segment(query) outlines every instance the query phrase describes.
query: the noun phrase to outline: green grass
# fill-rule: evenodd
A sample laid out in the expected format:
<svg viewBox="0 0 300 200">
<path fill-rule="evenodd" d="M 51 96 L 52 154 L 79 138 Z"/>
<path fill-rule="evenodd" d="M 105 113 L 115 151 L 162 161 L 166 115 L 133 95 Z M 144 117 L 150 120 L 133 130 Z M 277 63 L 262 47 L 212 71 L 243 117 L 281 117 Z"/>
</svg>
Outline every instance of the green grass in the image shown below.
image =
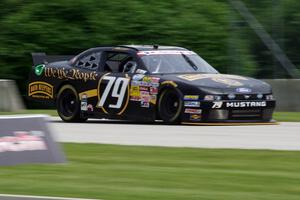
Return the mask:
<svg viewBox="0 0 300 200">
<path fill-rule="evenodd" d="M 285 122 L 300 122 L 300 112 L 275 112 L 273 117 L 274 117 L 275 120 Z"/>
<path fill-rule="evenodd" d="M 0 193 L 39 195 L 91 198 L 100 198 L 108 200 L 184 200 L 196 200 L 200 199 L 211 200 L 288 200 L 298 200 L 300 195 L 300 153 L 296 151 L 271 151 L 249 150 L 224 150 L 180 148 L 144 147 L 88 144 L 63 144 L 69 161 L 68 164 L 36 165 L 27 165 L 0 167 Z"/>
<path fill-rule="evenodd" d="M 275 112 L 273 117 L 276 121 L 289 122 L 300 122 L 300 112 Z M 16 112 L 0 112 L 0 115 L 4 115 L 19 114 L 47 114 L 53 116 L 58 116 L 56 110 L 22 110 L 24 111 Z"/>
</svg>

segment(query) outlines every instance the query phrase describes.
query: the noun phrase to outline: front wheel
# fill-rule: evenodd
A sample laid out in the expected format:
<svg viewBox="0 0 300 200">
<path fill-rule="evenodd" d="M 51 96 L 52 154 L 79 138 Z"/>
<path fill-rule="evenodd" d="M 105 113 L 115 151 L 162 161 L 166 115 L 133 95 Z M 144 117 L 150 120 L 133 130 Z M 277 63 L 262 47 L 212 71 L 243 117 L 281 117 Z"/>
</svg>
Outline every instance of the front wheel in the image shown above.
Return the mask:
<svg viewBox="0 0 300 200">
<path fill-rule="evenodd" d="M 180 91 L 173 89 L 165 89 L 161 94 L 159 99 L 158 112 L 161 119 L 166 123 L 176 123 L 180 122 L 180 116 L 182 109 L 183 106 L 182 95 Z"/>
<path fill-rule="evenodd" d="M 80 115 L 80 102 L 78 94 L 74 87 L 70 85 L 64 85 L 59 91 L 57 97 L 56 105 L 58 114 L 60 116 L 63 121 L 70 122 L 83 122 L 87 120 L 87 118 L 82 118 Z"/>
</svg>

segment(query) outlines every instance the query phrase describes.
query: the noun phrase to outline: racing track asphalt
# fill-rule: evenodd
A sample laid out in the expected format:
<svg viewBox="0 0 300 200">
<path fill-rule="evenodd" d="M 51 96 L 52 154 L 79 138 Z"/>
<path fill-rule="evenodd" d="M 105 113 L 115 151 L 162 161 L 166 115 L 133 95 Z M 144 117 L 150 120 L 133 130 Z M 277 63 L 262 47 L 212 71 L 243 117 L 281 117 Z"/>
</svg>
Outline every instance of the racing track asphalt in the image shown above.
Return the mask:
<svg viewBox="0 0 300 200">
<path fill-rule="evenodd" d="M 181 125 L 164 125 L 160 123 L 152 124 L 145 124 L 120 121 L 98 120 L 90 120 L 85 123 L 64 123 L 58 118 L 52 118 L 49 124 L 56 140 L 60 142 L 91 143 L 111 144 L 132 145 L 163 146 L 176 147 L 218 148 L 261 149 L 286 150 L 300 150 L 300 123 L 283 122 L 278 125 L 259 125 L 237 126 L 203 126 Z"/>
</svg>

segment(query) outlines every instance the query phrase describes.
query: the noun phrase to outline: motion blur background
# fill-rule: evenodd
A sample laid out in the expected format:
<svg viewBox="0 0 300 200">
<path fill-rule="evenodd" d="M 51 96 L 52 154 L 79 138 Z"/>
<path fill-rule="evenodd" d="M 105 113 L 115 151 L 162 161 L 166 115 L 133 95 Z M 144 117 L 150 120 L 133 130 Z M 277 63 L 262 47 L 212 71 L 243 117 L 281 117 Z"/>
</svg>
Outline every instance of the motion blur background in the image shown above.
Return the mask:
<svg viewBox="0 0 300 200">
<path fill-rule="evenodd" d="M 43 52 L 56 55 L 61 54 L 74 55 L 88 48 L 104 45 L 133 44 L 154 44 L 184 46 L 198 53 L 220 72 L 244 75 L 259 78 L 291 78 L 292 74 L 287 72 L 264 42 L 256 31 L 260 29 L 265 30 L 289 58 L 294 67 L 300 69 L 300 60 L 298 56 L 300 52 L 300 0 L 241 0 L 250 12 L 259 22 L 262 26 L 252 27 L 233 5 L 237 1 L 215 0 L 165 0 L 161 1 L 137 0 L 100 0 L 52 0 L 48 1 L 32 0 L 0 0 L 0 78 L 16 80 L 23 95 L 26 93 L 26 83 L 27 75 L 32 65 L 30 52 Z"/>
<path fill-rule="evenodd" d="M 11 79 L 16 81 L 23 96 L 25 98 L 28 74 L 33 64 L 31 57 L 31 52 L 45 52 L 50 55 L 75 55 L 89 48 L 104 45 L 137 44 L 154 44 L 183 46 L 196 52 L 218 70 L 222 73 L 238 74 L 267 80 L 272 83 L 274 93 L 277 100 L 277 109 L 273 118 L 282 124 L 277 126 L 249 126 L 228 127 L 210 126 L 206 127 L 139 124 L 101 120 L 84 124 L 78 123 L 66 124 L 57 119 L 56 110 L 24 110 L 25 114 L 43 113 L 55 116 L 49 124 L 53 127 L 54 133 L 63 147 L 68 163 L 63 165 L 45 165 L 1 166 L 0 175 L 0 199 L 4 199 L 1 193 L 108 199 L 113 200 L 181 199 L 189 200 L 202 199 L 247 200 L 251 199 L 270 200 L 299 200 L 300 192 L 300 152 L 287 150 L 300 150 L 299 123 L 284 123 L 283 121 L 300 122 L 300 81 L 299 77 L 300 63 L 300 0 L 0 0 L 0 116 L 15 113 L 10 111 L 22 110 L 21 101 L 17 101 L 19 95 L 11 96 L 15 87 L 14 82 L 1 79 Z M 0 132 L 6 138 L 8 133 L 0 126 Z M 277 150 L 243 150 L 248 148 Z M 139 145 L 154 145 L 155 147 L 143 146 Z M 13 124 L 22 124 L 19 120 Z M 173 146 L 171 148 L 157 146 Z"/>
</svg>

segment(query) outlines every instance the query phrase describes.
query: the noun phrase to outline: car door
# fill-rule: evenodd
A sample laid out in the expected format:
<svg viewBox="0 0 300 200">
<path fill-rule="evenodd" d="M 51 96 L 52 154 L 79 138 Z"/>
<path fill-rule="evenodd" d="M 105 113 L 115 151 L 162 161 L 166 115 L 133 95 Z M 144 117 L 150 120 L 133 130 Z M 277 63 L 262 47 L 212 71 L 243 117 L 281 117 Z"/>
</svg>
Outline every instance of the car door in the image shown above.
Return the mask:
<svg viewBox="0 0 300 200">
<path fill-rule="evenodd" d="M 99 81 L 97 89 L 98 99 L 96 107 L 100 113 L 105 114 L 111 118 L 138 120 L 147 120 L 152 121 L 155 117 L 155 105 L 150 102 L 157 96 L 151 95 L 151 81 L 154 80 L 145 74 L 146 70 L 139 63 L 138 57 L 134 53 L 113 51 L 108 51 L 103 54 L 102 66 L 101 67 L 103 74 Z"/>
<path fill-rule="evenodd" d="M 99 78 L 102 76 L 101 70 L 100 70 L 102 55 L 103 52 L 100 50 L 91 50 L 84 53 L 77 58 L 73 65 L 72 70 L 71 68 L 70 73 L 72 76 L 70 79 L 71 84 L 75 87 L 78 92 L 78 95 L 80 99 L 81 103 L 80 109 L 82 113 L 86 113 L 91 114 L 96 111 L 95 106 L 97 99 L 97 86 Z"/>
<path fill-rule="evenodd" d="M 129 95 L 130 87 L 130 82 L 131 78 L 129 74 L 123 69 L 129 61 L 133 62 L 134 58 L 131 54 L 126 52 L 111 51 L 107 51 L 103 53 L 103 58 L 101 68 L 102 75 L 99 80 L 97 88 L 98 98 L 96 106 L 99 112 L 107 115 L 113 118 L 126 118 L 126 114 L 124 114 L 127 110 L 130 98 L 130 93 Z"/>
</svg>

